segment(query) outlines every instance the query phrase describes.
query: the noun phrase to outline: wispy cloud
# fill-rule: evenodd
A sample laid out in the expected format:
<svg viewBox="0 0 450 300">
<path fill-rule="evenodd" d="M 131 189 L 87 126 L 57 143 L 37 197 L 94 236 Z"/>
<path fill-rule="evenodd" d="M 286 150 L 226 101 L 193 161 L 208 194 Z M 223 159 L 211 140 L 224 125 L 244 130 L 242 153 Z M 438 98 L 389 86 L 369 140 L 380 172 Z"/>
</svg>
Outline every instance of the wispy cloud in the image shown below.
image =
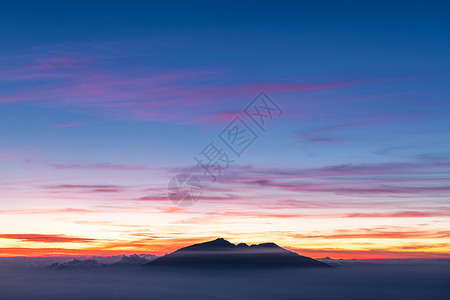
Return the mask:
<svg viewBox="0 0 450 300">
<path fill-rule="evenodd" d="M 52 189 L 119 189 L 123 188 L 122 186 L 114 185 L 81 185 L 63 184 L 59 184 L 61 185 L 57 185 L 45 186 L 45 188 Z"/>
<path fill-rule="evenodd" d="M 240 112 L 236 111 L 224 111 L 222 112 L 209 114 L 207 115 L 199 116 L 186 122 L 186 123 L 190 123 L 195 124 L 195 123 L 204 124 L 217 124 L 226 122 L 230 122 L 232 120 L 240 114 Z"/>
<path fill-rule="evenodd" d="M 66 170 L 74 169 L 77 170 L 111 170 L 126 171 L 128 170 L 133 171 L 146 170 L 150 170 L 155 169 L 148 166 L 142 165 L 123 165 L 108 163 L 81 164 L 64 164 L 50 163 L 49 166 L 55 169 Z"/>
<path fill-rule="evenodd" d="M 95 241 L 95 239 L 89 238 L 84 238 L 67 236 L 62 234 L 57 235 L 35 234 L 0 234 L 0 238 L 5 239 L 12 239 L 19 240 L 25 242 L 32 242 L 55 243 L 77 243 L 90 242 Z"/>
<path fill-rule="evenodd" d="M 273 218 L 284 219 L 288 218 L 299 219 L 333 219 L 364 218 L 366 219 L 371 218 L 384 218 L 388 219 L 397 218 L 425 218 L 448 217 L 450 216 L 450 211 L 446 210 L 447 211 L 398 211 L 382 213 L 335 213 L 331 214 L 323 213 L 304 213 L 292 211 L 288 212 L 281 211 L 275 212 L 268 210 L 263 210 L 255 211 L 248 210 L 244 211 L 228 211 L 213 213 L 209 216 L 217 216 L 240 217 L 264 219 Z"/>
<path fill-rule="evenodd" d="M 63 128 L 74 127 L 82 126 L 84 124 L 80 121 L 71 121 L 73 122 L 69 122 L 53 125 L 51 127 L 59 128 Z"/>
<path fill-rule="evenodd" d="M 429 231 L 421 230 L 422 231 L 416 230 L 382 230 L 370 228 L 363 228 L 357 231 L 353 230 L 337 230 L 336 232 L 329 234 L 295 234 L 290 236 L 301 239 L 419 239 L 433 239 L 450 238 L 450 231 L 435 231 L 427 230 Z"/>
<path fill-rule="evenodd" d="M 8 90 L 0 95 L 0 103 L 34 101 L 44 105 L 65 107 L 73 106 L 110 117 L 116 119 L 185 123 L 209 124 L 220 121 L 234 114 L 234 112 L 213 112 L 217 104 L 241 99 L 245 97 L 250 99 L 263 90 L 269 93 L 290 93 L 318 91 L 378 83 L 380 79 L 351 80 L 310 84 L 275 82 L 235 82 L 221 78 L 225 72 L 221 70 L 202 69 L 156 70 L 131 64 L 125 68 L 114 64 L 115 60 L 88 56 L 72 55 L 49 56 L 37 53 L 33 55 L 17 57 L 15 63 L 5 66 L 5 71 L 0 72 L 0 80 L 14 81 L 21 88 Z M 54 127 L 68 127 L 81 125 L 70 122 Z M 210 77 L 219 78 L 220 85 L 211 84 Z"/>
<path fill-rule="evenodd" d="M 57 214 L 55 215 L 62 214 L 81 214 L 92 213 L 96 213 L 99 211 L 86 209 L 72 208 L 57 208 L 55 209 L 32 209 L 4 210 L 0 210 L 0 213 L 5 214 Z"/>
</svg>

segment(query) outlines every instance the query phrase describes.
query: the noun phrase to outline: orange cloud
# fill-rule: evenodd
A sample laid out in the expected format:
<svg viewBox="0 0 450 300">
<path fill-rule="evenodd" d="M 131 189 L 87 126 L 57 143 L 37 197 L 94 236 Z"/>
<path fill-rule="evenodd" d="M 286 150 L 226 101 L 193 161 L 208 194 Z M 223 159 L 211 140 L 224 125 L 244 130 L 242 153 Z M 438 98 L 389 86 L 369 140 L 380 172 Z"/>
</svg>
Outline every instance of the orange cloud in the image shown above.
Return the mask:
<svg viewBox="0 0 450 300">
<path fill-rule="evenodd" d="M 29 242 L 33 242 L 56 243 L 63 243 L 84 242 L 90 242 L 95 241 L 95 239 L 89 238 L 72 237 L 64 235 L 56 235 L 34 234 L 0 234 L 0 238 L 7 239 L 12 239 L 24 241 Z"/>
</svg>

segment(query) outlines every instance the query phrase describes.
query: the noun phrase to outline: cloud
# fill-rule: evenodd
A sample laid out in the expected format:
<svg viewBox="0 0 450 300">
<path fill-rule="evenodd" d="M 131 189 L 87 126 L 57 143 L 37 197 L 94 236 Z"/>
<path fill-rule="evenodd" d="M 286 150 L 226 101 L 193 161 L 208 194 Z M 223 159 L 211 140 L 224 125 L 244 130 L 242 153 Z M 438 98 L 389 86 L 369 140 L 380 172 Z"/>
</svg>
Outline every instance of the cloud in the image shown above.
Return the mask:
<svg viewBox="0 0 450 300">
<path fill-rule="evenodd" d="M 424 211 L 397 211 L 381 213 L 309 213 L 289 212 L 285 212 L 278 210 L 277 212 L 273 212 L 274 207 L 267 208 L 257 211 L 251 211 L 247 210 L 243 211 L 228 211 L 211 213 L 208 215 L 214 216 L 256 218 L 266 219 L 269 218 L 277 218 L 284 219 L 288 218 L 301 219 L 336 219 L 341 218 L 345 219 L 352 218 L 424 218 L 449 217 L 450 215 L 450 211 L 446 210 Z"/>
<path fill-rule="evenodd" d="M 84 124 L 80 121 L 74 121 L 72 122 L 68 122 L 60 124 L 52 125 L 51 127 L 59 128 L 63 128 L 74 127 L 82 126 Z"/>
<path fill-rule="evenodd" d="M 350 179 L 354 178 L 383 179 L 382 177 L 367 177 L 370 175 L 380 176 L 389 175 L 423 175 L 423 177 L 416 177 L 408 179 L 414 181 L 427 179 L 426 175 L 446 173 L 445 172 L 450 171 L 450 162 L 444 161 L 429 161 L 415 160 L 417 161 L 401 162 L 373 163 L 373 164 L 364 163 L 358 164 L 354 163 L 333 165 L 315 168 L 279 168 L 265 167 L 250 165 L 235 165 L 227 172 L 227 176 L 218 178 L 217 181 L 224 183 L 230 183 L 241 182 L 246 184 L 265 185 L 273 185 L 275 180 L 310 178 L 310 179 L 321 178 L 335 178 Z M 199 167 L 188 167 L 184 168 L 179 168 L 169 169 L 169 171 L 179 172 L 183 171 L 188 172 L 198 172 L 203 170 Z M 389 178 L 388 182 L 400 180 L 406 180 L 402 177 L 397 176 L 394 178 Z"/>
<path fill-rule="evenodd" d="M 426 231 L 410 230 L 381 230 L 373 228 L 364 228 L 359 230 L 337 230 L 333 233 L 329 234 L 292 234 L 289 236 L 301 239 L 433 239 L 450 238 L 450 231 L 434 231 L 430 230 Z"/>
<path fill-rule="evenodd" d="M 35 209 L 13 210 L 0 210 L 1 215 L 2 214 L 59 214 L 63 213 L 64 214 L 73 213 L 77 214 L 82 213 L 82 214 L 87 213 L 98 213 L 98 211 L 90 210 L 86 209 L 66 208 L 62 208 L 60 209 Z"/>
<path fill-rule="evenodd" d="M 53 189 L 119 189 L 123 187 L 116 185 L 81 185 L 63 184 L 59 184 L 61 185 L 56 185 L 46 186 L 46 188 Z"/>
<path fill-rule="evenodd" d="M 149 195 L 141 197 L 134 199 L 136 201 L 156 201 L 154 202 L 163 201 L 168 201 L 169 199 L 166 193 L 162 195 Z"/>
<path fill-rule="evenodd" d="M 62 164 L 50 163 L 49 166 L 55 169 L 66 170 L 74 169 L 77 170 L 108 170 L 129 171 L 150 170 L 155 169 L 148 166 L 142 165 L 123 165 L 107 163 L 84 164 Z"/>
<path fill-rule="evenodd" d="M 331 193 L 339 195 L 370 196 L 399 195 L 445 195 L 450 193 L 450 186 L 447 181 L 431 175 L 443 174 L 450 171 L 450 163 L 439 161 L 413 161 L 409 162 L 396 162 L 373 164 L 345 164 L 328 166 L 317 168 L 276 168 L 245 166 L 235 166 L 228 172 L 226 177 L 217 178 L 218 183 L 233 185 L 239 184 L 250 187 L 255 186 L 266 188 L 271 188 L 293 192 Z M 192 172 L 197 168 L 191 168 Z"/>
<path fill-rule="evenodd" d="M 49 57 L 35 58 L 32 64 L 25 68 L 29 71 L 45 71 L 59 69 L 70 69 L 79 68 L 86 65 L 87 62 L 88 64 L 91 60 L 87 58 L 77 58 L 69 56 L 53 56 Z"/>
<path fill-rule="evenodd" d="M 450 211 L 446 209 L 442 210 L 443 209 L 436 211 L 402 211 L 398 212 L 378 213 L 350 213 L 345 215 L 346 218 L 416 218 L 439 217 L 450 217 Z"/>
<path fill-rule="evenodd" d="M 116 255 L 120 255 L 124 254 L 128 255 L 136 253 L 137 254 L 147 254 L 150 252 L 146 251 L 119 249 L 105 249 L 105 250 L 94 248 L 79 249 L 61 248 L 47 248 L 19 247 L 9 247 L 7 248 L 0 248 L 0 255 L 13 256 L 25 256 L 32 257 L 39 256 L 43 257 L 60 256 L 72 256 L 89 255 L 93 256 L 102 255 L 107 256 Z"/>
<path fill-rule="evenodd" d="M 116 65 L 116 60 L 111 58 L 71 55 L 48 56 L 36 53 L 8 59 L 14 62 L 5 66 L 5 71 L 0 72 L 0 78 L 21 87 L 0 93 L 0 103 L 34 101 L 44 106 L 75 107 L 82 111 L 104 115 L 111 119 L 203 124 L 209 124 L 224 121 L 234 114 L 234 111 L 211 112 L 216 104 L 240 100 L 245 97 L 250 101 L 261 91 L 272 93 L 290 93 L 318 91 L 376 83 L 381 79 L 354 80 L 308 84 L 276 82 L 243 82 L 227 81 L 221 77 L 225 72 L 221 70 L 199 69 L 162 69 L 156 70 L 131 64 L 124 68 L 122 65 Z M 67 127 L 80 125 L 73 122 L 68 122 L 54 127 Z M 222 84 L 211 84 L 211 77 Z"/>
<path fill-rule="evenodd" d="M 126 189 L 122 186 L 114 185 L 76 185 L 66 184 L 62 184 L 60 185 L 56 185 L 46 186 L 45 188 L 53 190 L 83 190 L 83 193 L 117 193 L 122 192 Z"/>
<path fill-rule="evenodd" d="M 56 235 L 34 234 L 0 234 L 0 238 L 5 239 L 12 239 L 19 240 L 25 242 L 32 242 L 55 243 L 79 243 L 92 242 L 96 239 L 88 238 L 72 237 L 61 234 Z"/>
<path fill-rule="evenodd" d="M 224 112 L 214 113 L 210 114 L 196 117 L 184 123 L 191 124 L 218 124 L 228 122 L 230 122 L 242 112 L 234 111 L 222 111 Z"/>
</svg>

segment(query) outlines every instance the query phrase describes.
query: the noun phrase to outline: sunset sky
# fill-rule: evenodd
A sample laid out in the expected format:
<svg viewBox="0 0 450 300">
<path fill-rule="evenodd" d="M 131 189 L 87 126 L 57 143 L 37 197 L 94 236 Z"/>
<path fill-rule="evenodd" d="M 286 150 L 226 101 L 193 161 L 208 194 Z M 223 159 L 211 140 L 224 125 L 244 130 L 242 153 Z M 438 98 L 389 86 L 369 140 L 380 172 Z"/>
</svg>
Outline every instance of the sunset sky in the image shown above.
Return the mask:
<svg viewBox="0 0 450 300">
<path fill-rule="evenodd" d="M 160 255 L 193 243 L 223 237 L 233 242 L 271 242 L 311 257 L 368 258 L 450 257 L 450 8 L 446 1 L 372 1 L 281 1 L 248 3 L 204 1 L 190 2 L 162 1 L 158 4 L 131 2 L 126 6 L 112 3 L 90 4 L 76 1 L 71 4 L 10 1 L 0 6 L 0 256 L 115 255 L 125 253 L 148 253 Z M 204 185 L 200 200 L 189 208 L 175 205 L 167 196 L 168 182 L 178 173 L 195 173 Z M 237 157 L 218 136 L 238 116 L 258 137 Z M 212 140 L 233 162 L 214 182 L 194 159 Z M 264 132 L 243 111 L 263 90 L 283 112 L 267 122 Z"/>
</svg>

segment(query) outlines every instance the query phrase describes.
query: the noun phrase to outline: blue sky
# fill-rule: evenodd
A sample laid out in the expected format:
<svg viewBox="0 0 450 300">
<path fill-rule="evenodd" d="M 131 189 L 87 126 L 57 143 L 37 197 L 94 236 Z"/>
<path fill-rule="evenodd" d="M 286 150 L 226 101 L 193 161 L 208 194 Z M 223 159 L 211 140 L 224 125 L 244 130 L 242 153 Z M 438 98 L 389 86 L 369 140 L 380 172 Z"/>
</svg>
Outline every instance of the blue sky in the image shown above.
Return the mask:
<svg viewBox="0 0 450 300">
<path fill-rule="evenodd" d="M 384 231 L 386 224 L 398 231 L 416 231 L 415 225 L 427 223 L 435 232 L 449 222 L 449 197 L 450 143 L 449 61 L 450 43 L 449 5 L 444 1 L 360 1 L 195 2 L 63 2 L 30 2 L 1 3 L 0 8 L 0 163 L 0 211 L 23 216 L 22 225 L 11 228 L 11 234 L 63 234 L 49 229 L 56 219 L 47 212 L 52 209 L 55 215 L 73 208 L 99 212 L 93 217 L 98 223 L 103 213 L 134 224 L 129 212 L 154 214 L 163 235 L 175 244 L 184 242 L 170 231 L 181 223 L 189 238 L 246 235 L 256 241 L 274 239 L 269 229 L 257 230 L 252 218 L 288 233 L 279 237 L 279 242 L 299 249 L 321 247 L 334 251 L 329 243 L 306 243 L 291 234 L 305 221 L 304 209 L 313 209 L 313 215 L 322 215 L 319 228 L 305 227 L 306 232 L 321 230 L 325 232 L 360 230 Z M 192 171 L 195 156 L 237 116 L 246 117 L 242 110 L 262 91 L 266 92 L 283 110 L 283 116 L 272 120 L 264 133 L 246 118 L 259 137 L 239 158 L 229 154 L 234 163 L 219 181 L 213 182 L 204 177 L 205 197 L 190 209 L 166 210 L 173 205 L 165 196 L 167 183 L 178 171 Z M 94 238 L 106 239 L 108 230 L 73 225 L 87 217 L 80 212 L 80 216 L 61 218 L 59 226 L 75 236 L 99 232 Z M 359 251 L 403 251 L 399 240 L 383 240 Z M 380 221 L 376 223 L 363 218 L 351 226 L 343 217 L 362 215 Z M 283 209 L 291 210 L 292 226 L 284 224 Z M 432 251 L 426 231 L 418 243 Z M 227 227 L 221 222 L 245 222 L 241 227 Z M 121 237 L 129 241 L 134 236 L 124 229 Z M 41 225 L 35 230 L 30 224 L 35 216 Z M 201 230 L 197 227 L 209 222 L 214 228 Z M 236 216 L 236 211 L 247 211 L 248 215 Z M 379 216 L 381 201 L 386 204 Z M 214 215 L 219 207 L 223 214 Z"/>
</svg>

